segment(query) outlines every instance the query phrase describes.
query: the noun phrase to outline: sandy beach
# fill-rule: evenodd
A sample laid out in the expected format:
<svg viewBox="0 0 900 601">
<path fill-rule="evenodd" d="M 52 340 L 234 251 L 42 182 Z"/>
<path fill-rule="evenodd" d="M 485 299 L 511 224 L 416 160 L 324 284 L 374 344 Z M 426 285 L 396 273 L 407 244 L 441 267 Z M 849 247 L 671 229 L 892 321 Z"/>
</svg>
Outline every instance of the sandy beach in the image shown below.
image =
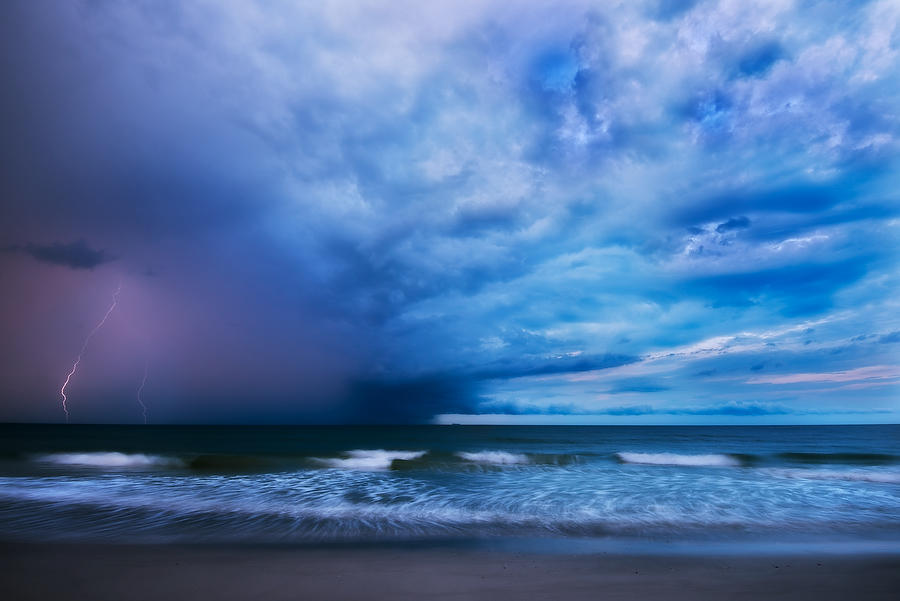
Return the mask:
<svg viewBox="0 0 900 601">
<path fill-rule="evenodd" d="M 359 599 L 421 600 L 426 599 L 559 600 L 632 599 L 653 600 L 739 599 L 894 600 L 900 592 L 900 555 L 766 555 L 718 557 L 658 555 L 623 555 L 608 553 L 569 555 L 444 549 L 382 548 L 318 548 L 282 546 L 238 546 L 50 544 L 4 543 L 0 548 L 3 570 L 0 579 L 0 598 L 11 600 L 181 600 L 214 599 L 221 601 L 256 599 L 274 601 L 293 599 L 332 600 Z"/>
</svg>

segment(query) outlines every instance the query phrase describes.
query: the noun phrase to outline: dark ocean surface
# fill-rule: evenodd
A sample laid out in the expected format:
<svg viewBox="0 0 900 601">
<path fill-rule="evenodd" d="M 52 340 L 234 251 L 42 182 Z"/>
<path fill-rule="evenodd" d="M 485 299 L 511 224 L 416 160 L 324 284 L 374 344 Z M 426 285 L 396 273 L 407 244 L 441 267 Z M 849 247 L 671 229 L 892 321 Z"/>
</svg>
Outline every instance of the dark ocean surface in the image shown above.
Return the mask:
<svg viewBox="0 0 900 601">
<path fill-rule="evenodd" d="M 872 543 L 900 547 L 900 426 L 607 427 L 533 426 L 340 426 L 286 427 L 22 425 L 0 425 L 0 538 L 8 540 L 102 540 L 136 542 L 210 542 L 319 543 L 323 542 L 496 540 L 512 537 L 551 540 L 706 541 L 712 544 L 734 541 L 796 541 L 851 544 Z"/>
</svg>

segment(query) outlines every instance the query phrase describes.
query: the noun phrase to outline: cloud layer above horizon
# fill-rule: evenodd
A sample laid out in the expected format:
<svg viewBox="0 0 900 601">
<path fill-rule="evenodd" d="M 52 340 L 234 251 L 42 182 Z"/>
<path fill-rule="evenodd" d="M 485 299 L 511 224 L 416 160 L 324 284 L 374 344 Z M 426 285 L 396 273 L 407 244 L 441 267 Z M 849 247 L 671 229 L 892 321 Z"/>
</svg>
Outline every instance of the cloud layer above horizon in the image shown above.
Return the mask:
<svg viewBox="0 0 900 601">
<path fill-rule="evenodd" d="M 0 266 L 4 282 L 0 420 L 60 420 L 58 390 L 85 336 L 103 314 L 119 281 L 124 285 L 117 311 L 95 338 L 70 389 L 74 421 L 138 421 L 134 396 L 146 363 L 150 374 L 143 394 L 159 422 L 477 421 L 595 423 L 897 422 L 900 417 L 900 245 L 900 6 L 895 2 L 652 2 L 324 2 L 76 2 L 50 7 L 18 0 L 0 6 L 3 58 Z"/>
</svg>

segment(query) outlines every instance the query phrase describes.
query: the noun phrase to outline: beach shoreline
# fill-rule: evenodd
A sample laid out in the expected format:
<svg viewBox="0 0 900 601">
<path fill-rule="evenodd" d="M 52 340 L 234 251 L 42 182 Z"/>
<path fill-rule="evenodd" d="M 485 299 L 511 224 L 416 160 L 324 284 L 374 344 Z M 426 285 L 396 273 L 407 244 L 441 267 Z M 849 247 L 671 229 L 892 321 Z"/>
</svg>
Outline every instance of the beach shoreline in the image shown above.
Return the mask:
<svg viewBox="0 0 900 601">
<path fill-rule="evenodd" d="M 407 546 L 330 546 L 51 543 L 1 542 L 0 553 L 3 569 L 0 579 L 0 598 L 12 600 L 48 599 L 137 600 L 215 599 L 222 601 L 245 599 L 285 600 L 292 599 L 336 600 L 341 599 L 490 599 L 500 601 L 518 599 L 576 600 L 589 599 L 753 599 L 880 600 L 894 599 L 900 591 L 900 554 L 768 553 L 717 555 L 658 553 L 635 554 L 608 552 L 569 554 Z"/>
</svg>

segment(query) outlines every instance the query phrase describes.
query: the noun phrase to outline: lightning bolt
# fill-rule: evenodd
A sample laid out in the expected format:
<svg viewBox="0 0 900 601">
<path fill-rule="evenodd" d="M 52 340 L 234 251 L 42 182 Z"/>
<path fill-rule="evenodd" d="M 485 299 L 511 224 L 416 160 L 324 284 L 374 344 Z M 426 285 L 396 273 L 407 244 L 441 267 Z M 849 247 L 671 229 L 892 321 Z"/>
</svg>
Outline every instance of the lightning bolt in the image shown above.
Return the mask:
<svg viewBox="0 0 900 601">
<path fill-rule="evenodd" d="M 118 301 L 118 297 L 121 291 L 121 283 L 120 281 L 117 288 L 113 295 L 112 303 L 106 313 L 100 321 L 86 337 L 79 353 L 73 365 L 71 370 L 67 375 L 65 381 L 60 390 L 60 394 L 62 398 L 62 408 L 66 417 L 66 423 L 69 423 L 70 416 L 67 404 L 68 399 L 65 391 L 72 377 L 75 373 L 79 365 L 91 339 L 96 333 L 105 323 L 117 305 Z"/>
<path fill-rule="evenodd" d="M 141 407 L 144 421 L 145 425 L 149 423 L 148 412 L 148 408 L 144 403 L 142 399 L 142 393 L 147 380 L 148 374 L 148 363 L 149 362 L 145 361 L 145 367 L 142 380 L 137 392 L 137 400 Z"/>
</svg>

